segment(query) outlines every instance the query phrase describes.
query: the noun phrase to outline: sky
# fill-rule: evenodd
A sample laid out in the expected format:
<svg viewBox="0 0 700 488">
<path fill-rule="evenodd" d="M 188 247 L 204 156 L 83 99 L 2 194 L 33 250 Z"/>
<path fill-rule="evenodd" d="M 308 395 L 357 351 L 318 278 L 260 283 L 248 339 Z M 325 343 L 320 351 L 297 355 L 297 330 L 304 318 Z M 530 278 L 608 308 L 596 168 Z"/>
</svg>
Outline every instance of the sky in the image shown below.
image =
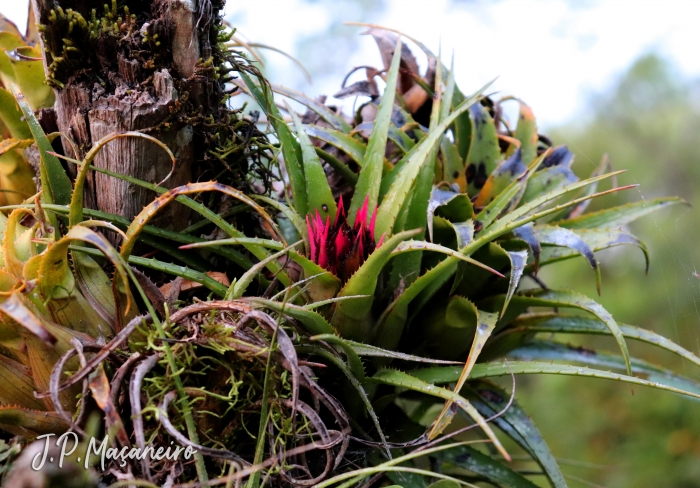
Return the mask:
<svg viewBox="0 0 700 488">
<path fill-rule="evenodd" d="M 520 0 L 386 0 L 387 7 L 367 18 L 370 22 L 395 28 L 421 40 L 436 53 L 441 46 L 445 60 L 454 54 L 457 83 L 465 93 L 475 91 L 493 78 L 498 77 L 491 89 L 505 95 L 516 95 L 534 108 L 541 126 L 545 127 L 572 121 L 584 114 L 591 94 L 604 90 L 638 57 L 649 52 L 657 52 L 671 59 L 677 65 L 679 76 L 700 77 L 700 30 L 696 27 L 700 14 L 700 2 L 693 0 Z M 331 0 L 256 0 L 252 2 L 228 2 L 227 18 L 248 41 L 268 44 L 304 59 L 314 57 L 314 45 L 307 46 L 303 53 L 297 52 L 300 37 L 324 31 L 330 21 L 344 14 L 337 9 L 348 4 Z M 380 65 L 379 55 L 371 38 L 361 35 L 353 55 L 335 63 L 345 67 L 327 76 L 319 76 L 311 86 L 305 81 L 301 72 L 282 56 L 274 54 L 265 55 L 270 67 L 266 73 L 273 82 L 302 90 L 309 95 L 332 94 L 338 90 L 344 74 L 356 65 Z M 25 25 L 27 1 L 1 0 L 0 12 L 20 25 Z M 364 29 L 354 26 L 343 26 L 344 33 L 359 35 Z M 347 11 L 349 22 L 357 12 Z"/>
</svg>

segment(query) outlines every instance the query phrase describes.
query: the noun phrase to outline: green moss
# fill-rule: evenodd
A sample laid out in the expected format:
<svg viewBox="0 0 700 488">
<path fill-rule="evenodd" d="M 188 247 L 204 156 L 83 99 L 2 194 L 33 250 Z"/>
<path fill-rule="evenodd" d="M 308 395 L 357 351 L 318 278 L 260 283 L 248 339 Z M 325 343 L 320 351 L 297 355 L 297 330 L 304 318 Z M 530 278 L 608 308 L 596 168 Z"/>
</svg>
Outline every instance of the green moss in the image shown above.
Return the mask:
<svg viewBox="0 0 700 488">
<path fill-rule="evenodd" d="M 116 0 L 112 0 L 111 6 L 104 4 L 102 12 L 98 15 L 97 10 L 93 9 L 88 20 L 78 11 L 59 7 L 50 11 L 47 25 L 40 25 L 39 29 L 44 38 L 46 50 L 49 55 L 48 84 L 61 89 L 71 77 L 97 67 L 102 49 L 97 48 L 106 43 L 116 50 L 121 45 L 128 46 L 136 43 L 136 36 L 140 35 L 137 25 L 137 16 L 131 13 L 128 5 L 118 9 Z M 146 35 L 142 42 L 158 42 Z M 112 42 L 105 42 L 107 38 L 112 38 Z"/>
<path fill-rule="evenodd" d="M 295 441 L 295 428 L 289 409 L 284 403 L 292 398 L 294 389 L 289 371 L 281 365 L 278 345 L 274 343 L 270 334 L 254 324 L 247 331 L 248 341 L 237 334 L 231 318 L 241 319 L 237 316 L 214 311 L 195 315 L 180 324 L 168 324 L 167 333 L 177 371 L 171 371 L 168 363 L 164 360 L 146 377 L 141 388 L 148 401 L 145 405 L 157 405 L 167 393 L 175 388 L 173 377 L 177 373 L 188 395 L 202 444 L 209 447 L 242 453 L 254 451 L 266 373 L 267 355 L 271 352 L 274 358 L 269 372 L 272 388 L 269 389 L 270 423 L 275 432 L 276 445 L 291 446 Z M 166 439 L 153 410 L 147 407 L 144 411 L 144 434 L 148 441 L 159 445 L 168 445 L 170 439 Z M 162 341 L 152 329 L 143 329 L 145 341 L 136 347 L 148 350 L 147 354 L 160 350 Z M 174 402 L 168 412 L 170 421 L 181 431 L 186 430 L 181 403 Z M 298 422 L 296 433 L 314 435 L 313 429 Z M 269 473 L 276 474 L 281 468 L 276 466 Z M 161 467 L 154 461 L 153 470 Z M 217 475 L 225 475 L 223 470 Z"/>
</svg>

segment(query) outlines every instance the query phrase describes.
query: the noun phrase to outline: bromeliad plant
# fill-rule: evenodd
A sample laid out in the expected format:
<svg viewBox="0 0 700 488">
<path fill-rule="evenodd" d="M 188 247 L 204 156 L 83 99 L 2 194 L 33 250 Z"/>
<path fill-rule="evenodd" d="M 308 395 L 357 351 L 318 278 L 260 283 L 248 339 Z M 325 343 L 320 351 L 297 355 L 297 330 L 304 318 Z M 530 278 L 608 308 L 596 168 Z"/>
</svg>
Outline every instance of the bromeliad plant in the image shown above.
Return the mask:
<svg viewBox="0 0 700 488">
<path fill-rule="evenodd" d="M 49 141 L 35 117 L 31 98 L 17 79 L 7 79 L 24 145 L 36 144 L 42 193 L 4 209 L 0 290 L 0 376 L 0 429 L 28 438 L 69 429 L 88 434 L 88 413 L 100 410 L 112 446 L 126 448 L 177 443 L 200 451 L 192 463 L 132 460 L 127 467 L 112 466 L 112 475 L 147 486 L 186 481 L 285 486 L 364 486 L 371 483 L 408 487 L 472 485 L 482 481 L 498 486 L 530 487 L 531 466 L 513 462 L 507 449 L 520 449 L 556 487 L 566 486 L 564 475 L 529 417 L 494 378 L 536 373 L 598 377 L 700 397 L 698 382 L 629 356 L 625 339 L 640 340 L 668 350 L 700 366 L 700 358 L 652 332 L 619 323 L 595 301 L 577 292 L 524 287 L 522 277 L 537 279 L 539 268 L 581 255 L 590 263 L 600 289 L 600 270 L 594 252 L 625 244 L 647 247 L 623 228 L 632 220 L 681 200 L 668 198 L 585 213 L 590 200 L 628 187 L 598 191 L 598 183 L 614 177 L 605 163 L 583 181 L 571 171 L 572 152 L 540 135 L 530 108 L 521 102 L 517 127 L 509 127 L 500 107 L 512 99 L 492 100 L 483 88 L 468 98 L 456 85 L 453 69 L 415 40 L 428 57 L 428 73 L 421 77 L 410 49 L 388 29 L 372 28 L 386 66 L 367 70 L 368 79 L 343 88 L 337 96 L 366 95 L 371 99 L 349 120 L 332 108 L 268 82 L 251 65 L 236 65 L 238 84 L 264 110 L 286 171 L 284 199 L 265 194 L 250 195 L 217 182 L 191 183 L 171 190 L 91 165 L 97 153 L 117 137 L 145 138 L 172 154 L 162 142 L 141 133 L 113 134 L 98 142 L 80 161 L 61 156 L 78 171 L 71 183 Z M 83 187 L 91 170 L 152 190 L 159 196 L 133 220 L 83 207 Z M 203 218 L 180 233 L 154 226 L 152 217 L 175 200 Z M 585 351 L 551 339 L 554 334 L 604 334 L 615 339 L 621 354 Z M 193 195 L 218 191 L 238 203 L 238 211 L 218 214 Z M 273 99 L 275 91 L 308 107 L 303 119 L 287 104 L 287 121 Z M 137 242 L 169 255 L 172 262 L 139 256 Z M 193 302 L 178 292 L 196 283 L 210 292 Z M 194 231 L 213 225 L 227 238 L 210 241 Z M 243 210 L 252 210 L 245 234 L 233 219 Z M 230 284 L 211 272 L 222 268 L 239 270 Z M 122 238 L 118 251 L 102 233 L 113 232 Z M 178 278 L 160 290 L 153 281 L 168 275 Z M 385 77 L 385 89 L 380 98 L 376 80 Z"/>
<path fill-rule="evenodd" d="M 590 263 L 600 293 L 600 268 L 594 252 L 622 245 L 637 246 L 649 260 L 645 244 L 624 229 L 628 223 L 651 212 L 682 202 L 676 198 L 664 198 L 585 213 L 591 200 L 635 185 L 598 190 L 599 182 L 616 177 L 605 159 L 589 178 L 581 180 L 570 170 L 574 156 L 566 146 L 553 147 L 539 132 L 531 109 L 521 101 L 517 126 L 511 127 L 502 116 L 502 104 L 516 99 L 483 96 L 489 85 L 467 98 L 456 85 L 452 68 L 414 39 L 428 57 L 428 74 L 420 76 L 414 56 L 391 30 L 372 26 L 369 32 L 376 40 L 385 63 L 384 70 L 367 68 L 368 79 L 344 88 L 337 96 L 362 95 L 371 97 L 349 121 L 335 110 L 292 91 L 242 75 L 246 90 L 266 112 L 279 141 L 289 179 L 290 204 L 263 199 L 280 212 L 280 219 L 290 222 L 304 243 L 305 253 L 290 254 L 304 271 L 304 290 L 285 303 L 255 298 L 255 302 L 305 326 L 315 337 L 301 349 L 312 353 L 319 343 L 331 344 L 347 358 L 340 366 L 355 390 L 343 397 L 360 419 L 362 408 L 378 449 L 368 454 L 365 469 L 333 478 L 317 486 L 359 486 L 368 476 L 384 476 L 404 487 L 423 486 L 432 478 L 450 478 L 455 484 L 483 480 L 499 486 L 535 486 L 514 465 L 491 425 L 495 425 L 536 463 L 553 486 L 566 486 L 564 476 L 527 414 L 491 379 L 509 375 L 539 373 L 597 377 L 653 387 L 697 397 L 700 389 L 695 381 L 630 356 L 625 340 L 634 339 L 665 348 L 700 366 L 700 358 L 650 331 L 619 324 L 599 303 L 575 291 L 549 289 L 536 276 L 541 267 L 580 255 Z M 438 443 L 457 434 L 450 422 L 458 412 L 481 429 L 494 449 L 482 452 L 464 443 Z M 551 339 L 553 333 L 611 335 L 621 355 L 583 350 Z M 296 138 L 273 102 L 273 91 L 306 105 L 306 126 L 287 104 Z M 417 458 L 429 457 L 441 474 L 421 471 Z M 384 72 L 386 88 L 379 98 L 375 80 Z M 520 280 L 527 275 L 539 286 L 527 289 Z M 457 360 L 463 366 L 424 365 Z M 390 440 L 381 432 L 399 432 Z"/>
</svg>

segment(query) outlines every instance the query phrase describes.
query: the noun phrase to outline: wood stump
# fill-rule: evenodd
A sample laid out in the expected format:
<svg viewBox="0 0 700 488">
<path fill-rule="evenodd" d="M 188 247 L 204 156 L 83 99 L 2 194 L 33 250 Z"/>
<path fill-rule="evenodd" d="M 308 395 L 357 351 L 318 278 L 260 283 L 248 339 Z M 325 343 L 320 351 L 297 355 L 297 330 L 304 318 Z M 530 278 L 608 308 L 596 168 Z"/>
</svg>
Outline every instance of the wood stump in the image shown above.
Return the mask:
<svg viewBox="0 0 700 488">
<path fill-rule="evenodd" d="M 94 38 L 83 35 L 86 46 L 76 46 L 80 51 L 60 73 L 63 78 L 54 82 L 56 101 L 54 108 L 59 131 L 74 141 L 78 149 L 76 159 L 81 159 L 94 143 L 115 132 L 142 131 L 166 143 L 177 158 L 176 170 L 165 186 L 172 188 L 191 181 L 198 176 L 197 162 L 203 152 L 197 128 L 198 115 L 217 112 L 221 99 L 221 89 L 213 76 L 198 73 L 197 64 L 211 55 L 211 27 L 220 7 L 213 7 L 210 0 L 134 0 L 120 3 L 132 4 L 133 24 L 124 37 L 107 32 Z M 95 166 L 153 183 L 159 183 L 171 171 L 171 160 L 163 149 L 145 139 L 119 138 L 107 144 L 94 161 Z M 88 207 L 119 215 L 131 219 L 156 196 L 154 192 L 100 173 L 91 172 L 86 186 L 85 201 Z M 80 14 L 83 19 L 90 19 L 95 2 L 84 0 L 32 0 L 36 17 L 43 28 L 44 61 L 49 75 L 53 64 L 60 55 L 59 47 L 64 45 L 65 26 L 55 19 L 58 11 Z M 188 209 L 180 204 L 167 206 L 159 216 L 159 224 L 181 229 L 188 224 Z M 65 154 L 73 156 L 73 145 L 65 137 L 61 139 Z M 75 173 L 75 166 L 68 170 Z"/>
</svg>

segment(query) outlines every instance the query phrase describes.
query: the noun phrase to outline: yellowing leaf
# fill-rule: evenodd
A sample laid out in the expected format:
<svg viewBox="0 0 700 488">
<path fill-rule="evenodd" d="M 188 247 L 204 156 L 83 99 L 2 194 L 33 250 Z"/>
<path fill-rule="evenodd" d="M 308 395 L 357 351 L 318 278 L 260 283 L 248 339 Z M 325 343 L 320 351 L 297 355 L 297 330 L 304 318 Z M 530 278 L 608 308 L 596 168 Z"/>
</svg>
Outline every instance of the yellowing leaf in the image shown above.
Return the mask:
<svg viewBox="0 0 700 488">
<path fill-rule="evenodd" d="M 13 149 L 24 149 L 28 147 L 34 143 L 33 139 L 28 139 L 22 140 L 11 138 L 8 139 L 0 140 L 0 156 Z"/>
<path fill-rule="evenodd" d="M 69 424 L 56 412 L 49 412 L 36 410 L 14 406 L 4 406 L 0 408 L 0 429 L 7 431 L 13 435 L 25 437 L 30 439 L 40 435 L 49 434 L 54 434 L 59 435 L 65 432 L 69 428 Z"/>
<path fill-rule="evenodd" d="M 88 334 L 93 337 L 97 337 L 101 334 L 106 334 L 118 328 L 116 324 L 105 321 L 95 309 L 90 304 L 75 285 L 75 279 L 68 258 L 69 246 L 75 241 L 81 241 L 97 247 L 111 262 L 116 268 L 116 277 L 113 284 L 113 292 L 116 300 L 126 293 L 123 314 L 129 311 L 131 299 L 128 293 L 129 288 L 128 279 L 121 257 L 104 236 L 84 226 L 75 226 L 61 239 L 48 247 L 44 254 L 39 273 L 39 288 L 46 299 L 50 299 L 49 304 L 58 322 L 65 326 Z"/>
<path fill-rule="evenodd" d="M 0 311 L 6 316 L 10 318 L 30 332 L 46 344 L 52 346 L 56 343 L 56 339 L 44 326 L 39 319 L 34 313 L 23 301 L 20 293 L 15 292 L 6 300 L 0 306 Z"/>
<path fill-rule="evenodd" d="M 18 405 L 27 408 L 42 410 L 44 409 L 44 404 L 34 396 L 35 384 L 30 371 L 27 367 L 5 356 L 0 355 L 0 384 L 2 384 L 2 388 L 0 388 L 0 404 L 7 406 L 12 405 Z"/>
<path fill-rule="evenodd" d="M 41 108 L 50 107 L 54 104 L 55 99 L 53 89 L 45 83 L 45 75 L 41 51 L 39 47 L 23 46 L 8 54 L 14 73 L 14 80 L 26 97 L 32 109 L 37 110 Z"/>
</svg>

